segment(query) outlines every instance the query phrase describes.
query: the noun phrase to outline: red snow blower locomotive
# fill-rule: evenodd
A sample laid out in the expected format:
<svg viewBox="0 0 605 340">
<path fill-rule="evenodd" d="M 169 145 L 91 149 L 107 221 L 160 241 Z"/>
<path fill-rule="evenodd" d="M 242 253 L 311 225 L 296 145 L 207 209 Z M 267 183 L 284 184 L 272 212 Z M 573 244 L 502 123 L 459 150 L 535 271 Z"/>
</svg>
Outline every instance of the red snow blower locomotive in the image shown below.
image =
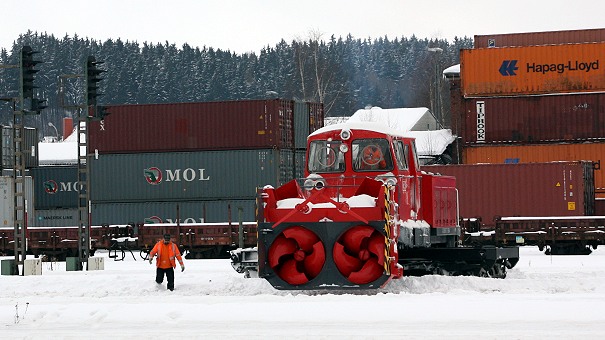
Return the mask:
<svg viewBox="0 0 605 340">
<path fill-rule="evenodd" d="M 462 247 L 458 241 L 460 232 L 455 178 L 421 172 L 414 141 L 381 124 L 364 122 L 332 125 L 319 129 L 308 137 L 305 178 L 293 180 L 277 188 L 267 186 L 257 191 L 258 248 L 238 249 L 231 253 L 233 269 L 267 279 L 276 289 L 370 289 L 384 287 L 390 279 L 410 275 L 436 274 L 505 277 L 507 268 L 511 268 L 518 262 L 519 252 L 517 247 Z"/>
</svg>

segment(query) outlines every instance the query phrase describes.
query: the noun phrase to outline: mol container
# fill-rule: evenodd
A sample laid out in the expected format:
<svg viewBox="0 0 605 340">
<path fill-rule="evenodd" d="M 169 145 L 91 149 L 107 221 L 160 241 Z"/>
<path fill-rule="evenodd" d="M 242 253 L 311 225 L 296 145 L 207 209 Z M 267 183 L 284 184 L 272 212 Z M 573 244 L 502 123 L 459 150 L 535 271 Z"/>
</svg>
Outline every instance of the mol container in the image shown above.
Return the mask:
<svg viewBox="0 0 605 340">
<path fill-rule="evenodd" d="M 218 223 L 231 222 L 236 223 L 240 221 L 247 222 L 255 221 L 255 198 L 246 200 L 211 200 L 189 201 L 157 202 L 115 203 L 93 203 L 91 212 L 93 225 L 116 224 L 142 223 L 146 224 L 159 223 L 177 223 L 177 219 L 181 223 Z"/>
<path fill-rule="evenodd" d="M 518 47 L 470 49 L 463 49 L 460 54 L 461 66 L 461 86 L 463 97 L 509 96 L 546 94 L 551 93 L 590 92 L 605 91 L 605 43 L 594 43 L 553 45 Z"/>
<path fill-rule="evenodd" d="M 481 225 L 489 228 L 495 225 L 494 219 L 498 217 L 521 216 L 525 217 L 536 216 L 582 216 L 593 215 L 595 209 L 593 166 L 592 162 L 552 162 L 548 163 L 504 164 L 447 165 L 443 166 L 423 166 L 421 170 L 455 177 L 459 195 L 460 218 L 481 218 Z"/>
<path fill-rule="evenodd" d="M 77 166 L 44 166 L 42 167 L 32 168 L 30 171 L 34 181 L 35 197 L 35 208 L 40 210 L 49 209 L 66 209 L 78 207 L 78 196 L 79 192 L 78 183 L 78 170 Z"/>
<path fill-rule="evenodd" d="M 106 154 L 100 156 L 90 162 L 91 196 L 94 203 L 108 202 L 183 201 L 193 200 L 248 199 L 256 197 L 256 188 L 270 185 L 277 187 L 293 179 L 295 170 L 294 151 L 275 149 L 254 149 L 252 150 L 233 150 L 186 152 L 121 154 Z"/>
<path fill-rule="evenodd" d="M 296 131 L 306 135 L 323 123 L 323 104 L 304 103 L 295 110 L 295 102 L 290 100 L 272 99 L 270 100 L 256 100 L 211 102 L 108 106 L 109 115 L 102 121 L 91 123 L 89 134 L 89 148 L 100 154 L 157 152 L 281 148 L 294 148 Z"/>
<path fill-rule="evenodd" d="M 605 164 L 605 143 L 560 143 L 556 144 L 514 145 L 493 145 L 467 146 L 462 149 L 463 163 L 466 164 L 489 163 L 528 163 L 562 161 L 572 161 L 583 160 L 595 162 L 595 190 L 598 197 L 605 197 L 605 171 L 601 169 L 601 165 Z"/>
<path fill-rule="evenodd" d="M 562 95 L 548 95 L 517 97 L 502 97 L 472 98 L 462 99 L 462 108 L 458 112 L 461 116 L 456 121 L 461 122 L 458 133 L 462 138 L 463 144 L 488 143 L 532 143 L 562 141 L 574 142 L 596 140 L 605 140 L 605 93 L 590 93 L 586 94 Z"/>
<path fill-rule="evenodd" d="M 580 43 L 601 42 L 605 41 L 605 29 L 598 29 L 567 30 L 557 31 L 534 32 L 518 33 L 474 35 L 474 48 L 483 48 L 506 47 L 521 46 L 565 44 L 576 43 Z"/>
</svg>

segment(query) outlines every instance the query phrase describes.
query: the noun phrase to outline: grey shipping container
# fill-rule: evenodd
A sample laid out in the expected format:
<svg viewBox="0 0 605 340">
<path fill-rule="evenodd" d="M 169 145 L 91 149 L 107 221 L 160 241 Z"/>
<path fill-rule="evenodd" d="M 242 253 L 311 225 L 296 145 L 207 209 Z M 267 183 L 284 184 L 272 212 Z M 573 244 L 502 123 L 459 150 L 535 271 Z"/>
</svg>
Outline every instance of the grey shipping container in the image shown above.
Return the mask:
<svg viewBox="0 0 605 340">
<path fill-rule="evenodd" d="M 494 217 L 505 217 L 520 216 L 524 217 L 561 216 L 584 216 L 593 215 L 595 206 L 594 177 L 593 162 L 576 161 L 578 162 L 526 163 L 520 164 L 486 164 L 431 166 L 423 166 L 421 170 L 456 177 L 456 183 L 459 193 L 459 205 L 461 218 L 480 218 L 484 227 L 494 227 Z"/>
<path fill-rule="evenodd" d="M 601 93 L 587 94 L 545 95 L 521 97 L 495 97 L 462 99 L 462 109 L 454 114 L 460 114 L 460 118 L 455 120 L 461 123 L 460 130 L 456 131 L 464 144 L 485 143 L 533 143 L 559 141 L 584 141 L 605 140 L 605 94 Z M 453 105 L 453 109 L 459 106 Z"/>
<path fill-rule="evenodd" d="M 73 227 L 78 226 L 79 220 L 78 212 L 79 212 L 78 208 L 72 208 L 70 209 L 48 209 L 42 210 L 36 208 L 34 216 L 33 227 Z"/>
<path fill-rule="evenodd" d="M 175 201 L 221 199 L 247 199 L 255 197 L 257 187 L 267 185 L 278 186 L 294 179 L 294 150 L 264 149 L 252 150 L 209 151 L 162 153 L 113 154 L 99 155 L 98 159 L 91 160 L 89 175 L 91 179 L 91 195 L 93 203 L 110 202 Z"/>
<path fill-rule="evenodd" d="M 144 223 L 176 223 L 178 219 L 182 223 L 214 223 L 231 221 L 235 223 L 240 221 L 247 222 L 255 221 L 255 199 L 242 200 L 193 201 L 171 202 L 150 202 L 128 203 L 93 203 L 92 208 L 92 225 L 113 224 Z"/>
<path fill-rule="evenodd" d="M 305 109 L 297 111 L 302 115 L 294 117 L 294 101 L 280 99 L 212 102 L 133 105 L 123 105 L 109 106 L 108 110 L 111 114 L 101 122 L 92 122 L 89 131 L 89 148 L 101 154 L 125 153 L 186 151 L 280 148 L 294 148 L 294 132 L 296 124 L 308 132 L 307 126 L 316 127 L 317 123 L 314 115 L 321 114 L 320 121 L 323 122 L 323 104 L 304 103 Z"/>
<path fill-rule="evenodd" d="M 76 166 L 46 166 L 44 167 L 31 168 L 30 173 L 34 180 L 35 200 L 35 209 L 41 209 L 68 208 L 78 208 L 78 170 Z"/>
<path fill-rule="evenodd" d="M 24 131 L 23 142 L 21 147 L 24 154 L 25 168 L 37 167 L 39 158 L 37 147 L 38 147 L 38 142 L 37 129 L 33 128 L 25 128 Z M 2 144 L 0 149 L 1 167 L 4 169 L 12 169 L 14 165 L 14 149 L 13 136 L 14 130 L 12 127 L 4 126 L 1 129 L 1 142 Z"/>
<path fill-rule="evenodd" d="M 0 227 L 14 227 L 14 213 L 15 209 L 14 190 L 14 181 L 13 177 L 4 176 L 0 176 Z M 28 215 L 27 222 L 28 225 L 33 225 L 34 205 L 33 181 L 31 177 L 25 177 L 25 189 L 19 186 L 18 190 L 23 190 L 25 199 L 27 202 L 27 211 Z M 19 213 L 19 219 L 23 220 L 23 209 Z"/>
</svg>

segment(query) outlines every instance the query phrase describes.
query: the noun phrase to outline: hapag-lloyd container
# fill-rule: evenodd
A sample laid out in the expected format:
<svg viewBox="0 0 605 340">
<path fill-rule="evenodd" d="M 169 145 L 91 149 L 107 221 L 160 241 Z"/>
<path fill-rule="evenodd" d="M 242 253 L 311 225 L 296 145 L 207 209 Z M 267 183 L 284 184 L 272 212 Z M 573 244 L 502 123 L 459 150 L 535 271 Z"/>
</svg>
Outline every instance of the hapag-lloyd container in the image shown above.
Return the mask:
<svg viewBox="0 0 605 340">
<path fill-rule="evenodd" d="M 123 153 L 217 150 L 280 148 L 295 148 L 295 129 L 304 130 L 305 140 L 309 129 L 323 123 L 323 104 L 304 103 L 300 117 L 294 113 L 295 102 L 290 100 L 271 99 L 213 102 L 108 106 L 109 114 L 102 122 L 91 122 L 89 148 L 101 154 Z"/>
<path fill-rule="evenodd" d="M 602 168 L 605 163 L 605 143 L 554 143 L 550 144 L 520 145 L 482 145 L 463 147 L 463 164 L 494 163 L 534 163 L 560 161 L 571 161 L 584 160 L 598 163 L 597 168 L 601 170 L 594 171 L 595 181 L 595 188 L 598 197 L 605 197 L 605 172 Z"/>
<path fill-rule="evenodd" d="M 605 29 L 601 28 L 597 29 L 568 30 L 556 31 L 534 32 L 500 34 L 474 35 L 474 48 L 503 47 L 542 45 L 548 45 L 578 43 L 601 42 L 605 41 Z"/>
<path fill-rule="evenodd" d="M 570 44 L 518 47 L 467 49 L 461 50 L 460 58 L 461 62 L 461 85 L 463 96 L 469 97 L 531 95 L 551 93 L 594 92 L 605 91 L 605 43 L 586 43 L 584 44 Z"/>
<path fill-rule="evenodd" d="M 207 151 L 160 153 L 114 154 L 102 154 L 90 162 L 91 196 L 93 203 L 110 202 L 178 201 L 222 199 L 254 199 L 256 195 L 256 188 L 270 185 L 277 187 L 293 179 L 295 170 L 294 151 L 275 149 L 254 149 L 250 150 Z"/>
<path fill-rule="evenodd" d="M 549 163 L 499 164 L 450 165 L 440 166 L 423 166 L 421 170 L 455 177 L 459 195 L 460 216 L 464 218 L 473 218 L 480 217 L 484 226 L 494 226 L 494 217 L 515 216 L 582 216 L 594 214 L 595 199 L 594 194 L 594 170 L 591 162 L 553 162 Z"/>
<path fill-rule="evenodd" d="M 454 120 L 462 122 L 457 134 L 462 137 L 462 143 L 466 144 L 483 143 L 531 143 L 561 141 L 572 141 L 605 140 L 605 93 L 590 93 L 586 94 L 526 96 L 522 97 L 495 97 L 462 99 L 463 106 L 460 119 Z"/>
</svg>

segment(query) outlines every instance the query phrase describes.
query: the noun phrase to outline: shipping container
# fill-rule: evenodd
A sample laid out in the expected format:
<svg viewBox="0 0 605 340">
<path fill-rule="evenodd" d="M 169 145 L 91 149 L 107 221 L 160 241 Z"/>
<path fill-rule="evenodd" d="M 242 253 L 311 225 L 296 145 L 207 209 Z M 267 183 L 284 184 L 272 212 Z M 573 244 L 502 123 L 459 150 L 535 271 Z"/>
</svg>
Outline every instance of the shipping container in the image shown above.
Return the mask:
<svg viewBox="0 0 605 340">
<path fill-rule="evenodd" d="M 39 155 L 38 154 L 38 140 L 37 129 L 33 128 L 24 128 L 24 138 L 21 147 L 24 154 L 25 167 L 28 168 L 38 166 Z M 7 126 L 1 126 L 1 142 L 2 144 L 0 150 L 1 168 L 6 169 L 12 169 L 14 165 L 14 147 L 13 138 L 14 128 Z"/>
<path fill-rule="evenodd" d="M 295 167 L 294 150 L 264 149 L 250 150 L 209 151 L 189 152 L 121 154 L 109 154 L 99 155 L 98 159 L 93 159 L 90 164 L 91 192 L 92 201 L 96 203 L 105 202 L 177 201 L 182 200 L 237 199 L 249 199 L 255 197 L 257 187 L 268 185 L 279 186 L 293 179 Z"/>
<path fill-rule="evenodd" d="M 466 97 L 532 95 L 552 93 L 595 92 L 605 91 L 605 43 L 588 43 L 584 44 L 573 44 L 498 48 L 464 49 L 460 53 L 462 93 Z"/>
<path fill-rule="evenodd" d="M 0 227 L 10 227 L 14 228 L 14 214 L 15 210 L 14 181 L 13 177 L 5 176 L 0 176 Z M 24 177 L 25 188 L 22 188 L 20 183 L 18 186 L 18 190 L 23 192 L 26 203 L 27 215 L 27 225 L 33 225 L 34 219 L 34 202 L 33 182 L 32 177 Z M 18 218 L 23 221 L 23 210 L 19 210 Z"/>
<path fill-rule="evenodd" d="M 463 218 L 480 218 L 483 226 L 488 227 L 494 227 L 494 218 L 518 216 L 528 217 L 543 216 L 584 216 L 593 215 L 595 206 L 594 187 L 594 171 L 592 162 L 552 162 L 548 163 L 502 164 L 447 165 L 443 166 L 423 166 L 422 170 L 429 172 L 456 177 L 456 185 L 458 190 L 460 215 Z"/>
<path fill-rule="evenodd" d="M 605 140 L 605 93 L 593 93 L 591 94 L 559 95 L 549 95 L 518 97 L 496 97 L 463 99 L 463 105 L 462 112 L 455 112 L 454 115 L 463 114 L 458 121 L 462 123 L 458 132 L 463 144 L 488 143 L 535 143 L 549 141 L 572 141 Z"/>
<path fill-rule="evenodd" d="M 33 228 L 48 227 L 77 227 L 79 223 L 79 208 L 68 208 L 66 209 L 54 208 L 52 209 L 35 209 L 34 218 L 32 226 Z"/>
<path fill-rule="evenodd" d="M 276 99 L 270 100 L 255 100 L 212 102 L 108 106 L 109 114 L 102 122 L 91 122 L 89 141 L 89 148 L 101 154 L 122 153 L 218 150 L 279 148 L 294 148 L 295 140 L 295 124 L 305 130 L 315 126 L 315 118 L 316 104 L 310 103 L 301 104 L 300 116 L 294 114 L 295 101 Z M 323 115 L 323 106 L 319 104 L 321 110 L 319 114 Z"/>
<path fill-rule="evenodd" d="M 533 32 L 517 33 L 474 35 L 474 48 L 512 47 L 517 46 L 550 45 L 577 43 L 582 43 L 601 42 L 605 41 L 605 29 L 601 28 L 597 29 L 566 30 L 558 31 Z"/>
<path fill-rule="evenodd" d="M 605 216 L 605 198 L 596 198 L 595 201 L 595 215 L 598 216 Z"/>
<path fill-rule="evenodd" d="M 154 223 L 177 223 L 177 219 L 181 223 L 209 223 L 230 222 L 237 223 L 241 220 L 247 222 L 255 221 L 255 198 L 246 200 L 224 200 L 202 201 L 160 202 L 118 203 L 93 203 L 91 212 L 93 225 L 141 223 L 149 224 Z"/>
<path fill-rule="evenodd" d="M 568 144 L 548 144 L 526 145 L 489 145 L 473 146 L 463 147 L 463 164 L 493 163 L 536 163 L 558 161 L 575 161 L 580 160 L 591 161 L 597 163 L 595 167 L 600 170 L 595 171 L 595 189 L 599 197 L 605 197 L 605 171 L 601 169 L 601 165 L 605 165 L 605 143 L 572 143 Z"/>
<path fill-rule="evenodd" d="M 32 168 L 30 172 L 34 182 L 35 200 L 35 209 L 39 210 L 50 209 L 78 208 L 78 196 L 79 192 L 78 181 L 78 170 L 77 166 L 45 166 L 43 167 Z"/>
</svg>

